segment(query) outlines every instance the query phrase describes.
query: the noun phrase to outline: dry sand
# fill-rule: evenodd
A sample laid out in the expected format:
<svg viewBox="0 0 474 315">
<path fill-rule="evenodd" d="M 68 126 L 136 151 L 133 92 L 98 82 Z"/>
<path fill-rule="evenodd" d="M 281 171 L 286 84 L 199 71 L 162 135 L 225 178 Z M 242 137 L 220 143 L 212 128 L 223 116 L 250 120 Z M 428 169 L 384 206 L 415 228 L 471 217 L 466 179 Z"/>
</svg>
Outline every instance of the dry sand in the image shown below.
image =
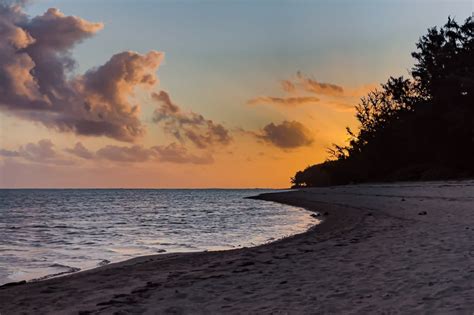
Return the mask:
<svg viewBox="0 0 474 315">
<path fill-rule="evenodd" d="M 278 314 L 323 313 L 363 314 L 374 313 L 408 313 L 473 314 L 474 307 L 474 181 L 380 185 L 366 185 L 311 189 L 264 195 L 259 198 L 300 206 L 327 214 L 322 224 L 306 233 L 259 247 L 221 252 L 159 255 L 143 257 L 71 275 L 39 282 L 0 288 L 0 314 L 95 313 L 199 314 L 204 313 L 274 313 Z"/>
</svg>

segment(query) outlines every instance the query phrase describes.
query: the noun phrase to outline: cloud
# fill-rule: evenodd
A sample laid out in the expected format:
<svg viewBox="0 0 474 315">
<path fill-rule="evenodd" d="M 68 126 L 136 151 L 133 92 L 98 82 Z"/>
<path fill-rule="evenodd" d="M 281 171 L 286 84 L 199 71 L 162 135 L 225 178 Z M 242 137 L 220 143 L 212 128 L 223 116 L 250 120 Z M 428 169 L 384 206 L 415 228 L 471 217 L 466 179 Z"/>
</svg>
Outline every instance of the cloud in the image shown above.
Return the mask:
<svg viewBox="0 0 474 315">
<path fill-rule="evenodd" d="M 28 21 L 26 25 L 22 25 L 25 29 L 35 40 L 29 49 L 33 51 L 37 54 L 45 53 L 50 54 L 61 52 L 66 52 L 76 44 L 91 36 L 103 28 L 104 24 L 90 22 L 78 17 L 64 15 L 62 12 L 55 8 L 49 8 L 43 15 L 35 17 Z"/>
<path fill-rule="evenodd" d="M 309 129 L 305 127 L 302 123 L 295 121 L 283 121 L 282 123 L 278 124 L 271 123 L 267 125 L 258 133 L 253 134 L 258 138 L 265 141 L 283 149 L 291 149 L 311 145 L 313 142 L 313 138 Z"/>
<path fill-rule="evenodd" d="M 174 143 L 167 145 L 154 146 L 150 148 L 147 148 L 141 145 L 125 146 L 108 145 L 96 151 L 95 153 L 86 148 L 82 143 L 78 142 L 73 148 L 64 149 L 69 153 L 85 159 L 99 159 L 116 162 L 125 163 L 137 163 L 151 161 L 176 163 L 181 164 L 189 163 L 192 164 L 211 164 L 214 160 L 211 154 L 207 153 L 202 155 L 196 155 L 189 152 L 184 146 Z M 7 151 L 5 155 L 10 154 Z"/>
<path fill-rule="evenodd" d="M 279 83 L 281 84 L 281 88 L 286 92 L 291 93 L 295 92 L 297 88 L 295 84 L 289 80 L 283 80 Z"/>
<path fill-rule="evenodd" d="M 96 69 L 89 71 L 79 80 L 84 96 L 83 108 L 86 113 L 86 119 L 75 122 L 75 128 L 78 133 L 86 135 L 105 135 L 123 141 L 131 141 L 144 134 L 144 129 L 138 117 L 140 105 L 129 102 L 136 87 L 141 86 L 148 88 L 153 87 L 157 81 L 155 73 L 162 59 L 162 54 L 155 51 L 143 55 L 133 52 L 125 52 L 114 55 L 107 63 Z"/>
<path fill-rule="evenodd" d="M 93 159 L 94 157 L 94 153 L 87 149 L 81 142 L 77 142 L 75 146 L 72 148 L 66 148 L 65 151 L 78 157 L 80 157 L 84 159 Z"/>
<path fill-rule="evenodd" d="M 71 55 L 72 49 L 79 43 L 92 36 L 103 28 L 103 24 L 90 22 L 75 16 L 67 16 L 56 9 L 49 9 L 42 15 L 30 18 L 24 13 L 21 4 L 14 2 L 9 4 L 2 1 L 0 5 L 0 110 L 21 118 L 41 123 L 50 128 L 60 131 L 92 136 L 105 136 L 119 140 L 130 142 L 143 135 L 145 130 L 138 117 L 139 105 L 134 102 L 134 92 L 137 87 L 151 88 L 158 82 L 156 73 L 164 54 L 154 51 L 144 54 L 133 52 L 123 52 L 115 55 L 102 66 L 92 69 L 81 75 L 74 75 L 75 62 Z"/>
<path fill-rule="evenodd" d="M 35 143 L 29 143 L 23 146 L 20 146 L 18 150 L 14 151 L 4 149 L 0 149 L 0 156 L 11 158 L 21 158 L 28 161 L 38 163 L 42 163 L 62 165 L 66 165 L 73 164 L 73 162 L 68 160 L 62 159 L 59 155 L 54 148 L 54 144 L 48 139 L 43 139 Z"/>
<path fill-rule="evenodd" d="M 340 86 L 330 83 L 322 83 L 315 80 L 306 76 L 302 73 L 298 71 L 297 74 L 297 79 L 295 85 L 298 86 L 308 92 L 324 95 L 335 96 L 342 96 L 344 93 L 344 89 Z"/>
<path fill-rule="evenodd" d="M 250 100 L 247 102 L 249 105 L 264 104 L 272 104 L 286 106 L 290 106 L 290 107 L 302 105 L 313 104 L 319 102 L 319 99 L 315 97 L 304 97 L 306 96 L 298 97 L 291 97 L 283 98 L 277 97 L 261 96 Z"/>
<path fill-rule="evenodd" d="M 329 83 L 322 83 L 306 76 L 300 72 L 297 72 L 296 78 L 291 80 L 284 80 L 280 81 L 281 88 L 284 92 L 293 94 L 302 93 L 309 93 L 332 97 L 339 98 L 344 96 L 344 89 L 340 86 Z M 259 96 L 247 101 L 247 104 L 251 105 L 264 104 L 277 105 L 291 107 L 320 103 L 320 99 L 318 97 L 305 95 L 301 95 L 297 96 L 285 97 Z M 340 106 L 335 106 L 340 109 Z"/>
<path fill-rule="evenodd" d="M 53 148 L 54 144 L 48 139 L 39 140 L 38 143 L 29 143 L 23 147 L 20 147 L 19 154 L 23 157 L 29 160 L 34 161 L 39 161 L 44 160 L 53 159 L 58 155 Z"/>
<path fill-rule="evenodd" d="M 180 164 L 184 163 L 199 164 L 210 164 L 214 162 L 212 155 L 208 154 L 200 156 L 195 155 L 189 153 L 187 149 L 183 146 L 175 143 L 172 143 L 166 146 L 156 146 L 152 148 L 158 153 L 159 161 L 165 162 L 180 163 Z"/>
<path fill-rule="evenodd" d="M 183 143 L 189 141 L 199 148 L 204 149 L 216 144 L 221 145 L 228 145 L 232 140 L 230 133 L 224 126 L 206 118 L 201 115 L 191 111 L 185 112 L 171 100 L 169 94 L 162 90 L 160 93 L 153 93 L 152 96 L 159 106 L 154 113 L 153 121 L 163 126 L 164 130 L 175 137 L 179 141 Z"/>
<path fill-rule="evenodd" d="M 96 155 L 100 158 L 106 159 L 111 161 L 122 162 L 143 162 L 147 161 L 155 156 L 155 151 L 150 149 L 145 148 L 140 145 L 136 145 L 128 147 L 124 146 L 107 145 L 96 152 Z"/>
<path fill-rule="evenodd" d="M 264 96 L 259 96 L 247 101 L 247 105 L 252 105 L 265 104 L 292 107 L 303 105 L 317 104 L 328 107 L 334 110 L 344 112 L 353 112 L 356 103 L 358 99 L 376 88 L 378 84 L 369 84 L 354 88 L 344 88 L 336 84 L 319 82 L 298 71 L 295 77 L 289 80 L 284 80 L 280 81 L 280 86 L 283 92 L 290 94 L 291 96 L 282 97 Z M 315 93 L 322 98 L 315 97 Z"/>
<path fill-rule="evenodd" d="M 15 151 L 13 151 L 5 149 L 0 149 L 0 156 L 7 157 L 18 157 L 20 156 L 19 152 Z"/>
<path fill-rule="evenodd" d="M 315 94 L 323 95 L 335 98 L 343 98 L 347 97 L 352 98 L 359 98 L 376 89 L 381 84 L 375 83 L 371 83 L 356 87 L 344 87 L 331 83 L 322 83 L 317 81 L 298 71 L 294 80 L 285 80 L 281 81 L 282 89 L 287 92 L 297 92 L 298 90 Z"/>
<path fill-rule="evenodd" d="M 337 100 L 329 100 L 331 101 L 326 101 L 322 104 L 337 111 L 342 112 L 354 112 L 355 109 L 354 104 L 351 104 L 346 102 L 342 100 L 341 101 Z"/>
</svg>

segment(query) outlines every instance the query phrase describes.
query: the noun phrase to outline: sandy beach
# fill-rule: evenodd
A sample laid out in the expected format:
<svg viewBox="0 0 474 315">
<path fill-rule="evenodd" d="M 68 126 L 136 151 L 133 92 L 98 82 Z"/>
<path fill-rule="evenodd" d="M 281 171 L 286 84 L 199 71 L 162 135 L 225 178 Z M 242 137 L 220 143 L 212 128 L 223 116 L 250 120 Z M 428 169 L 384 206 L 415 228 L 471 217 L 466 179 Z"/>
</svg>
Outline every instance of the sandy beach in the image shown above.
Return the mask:
<svg viewBox="0 0 474 315">
<path fill-rule="evenodd" d="M 360 185 L 304 189 L 279 193 L 260 195 L 259 199 L 295 205 L 320 213 L 324 222 L 305 233 L 262 246 L 229 251 L 148 256 L 48 280 L 4 287 L 0 287 L 0 314 L 85 314 L 108 313 L 188 314 L 257 313 L 293 314 L 308 313 L 335 313 L 350 314 L 389 313 L 472 314 L 474 308 L 474 181 Z"/>
</svg>

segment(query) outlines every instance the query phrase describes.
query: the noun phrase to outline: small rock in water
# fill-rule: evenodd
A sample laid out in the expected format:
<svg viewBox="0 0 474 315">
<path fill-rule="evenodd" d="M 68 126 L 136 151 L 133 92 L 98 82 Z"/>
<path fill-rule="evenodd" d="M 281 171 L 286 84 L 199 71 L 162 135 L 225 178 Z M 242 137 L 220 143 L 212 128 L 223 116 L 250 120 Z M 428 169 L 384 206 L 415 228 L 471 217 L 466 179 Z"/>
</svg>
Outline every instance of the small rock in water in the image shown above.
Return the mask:
<svg viewBox="0 0 474 315">
<path fill-rule="evenodd" d="M 321 214 L 317 212 L 318 213 L 315 213 L 311 214 L 311 217 L 315 218 L 320 217 Z"/>
<path fill-rule="evenodd" d="M 159 249 L 158 248 L 157 253 L 163 253 L 167 251 L 164 249 Z"/>
<path fill-rule="evenodd" d="M 422 211 L 417 214 L 419 215 L 427 215 L 427 212 L 426 211 Z"/>
</svg>

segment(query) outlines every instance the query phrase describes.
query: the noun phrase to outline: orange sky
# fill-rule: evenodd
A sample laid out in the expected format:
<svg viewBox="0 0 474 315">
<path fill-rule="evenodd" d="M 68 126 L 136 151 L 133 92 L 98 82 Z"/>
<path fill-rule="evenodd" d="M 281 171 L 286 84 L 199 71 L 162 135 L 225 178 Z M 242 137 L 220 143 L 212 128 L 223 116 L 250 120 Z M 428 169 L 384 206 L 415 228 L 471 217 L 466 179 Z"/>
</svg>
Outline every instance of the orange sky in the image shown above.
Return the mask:
<svg viewBox="0 0 474 315">
<path fill-rule="evenodd" d="M 262 187 L 285 188 L 295 172 L 327 158 L 326 148 L 334 143 L 343 144 L 347 139 L 345 127 L 357 128 L 353 107 L 361 97 L 392 75 L 406 75 L 412 63 L 410 56 L 417 38 L 430 26 L 443 23 L 448 15 L 461 15 L 469 5 L 469 1 L 456 3 L 442 2 L 432 11 L 428 2 L 401 3 L 370 1 L 333 3 L 326 1 L 279 3 L 259 2 L 250 7 L 244 0 L 225 5 L 215 2 L 186 3 L 125 1 L 112 8 L 108 1 L 82 2 L 43 1 L 26 6 L 0 0 L 0 19 L 5 27 L 0 30 L 0 135 L 0 187 L 187 187 Z"/>
</svg>

